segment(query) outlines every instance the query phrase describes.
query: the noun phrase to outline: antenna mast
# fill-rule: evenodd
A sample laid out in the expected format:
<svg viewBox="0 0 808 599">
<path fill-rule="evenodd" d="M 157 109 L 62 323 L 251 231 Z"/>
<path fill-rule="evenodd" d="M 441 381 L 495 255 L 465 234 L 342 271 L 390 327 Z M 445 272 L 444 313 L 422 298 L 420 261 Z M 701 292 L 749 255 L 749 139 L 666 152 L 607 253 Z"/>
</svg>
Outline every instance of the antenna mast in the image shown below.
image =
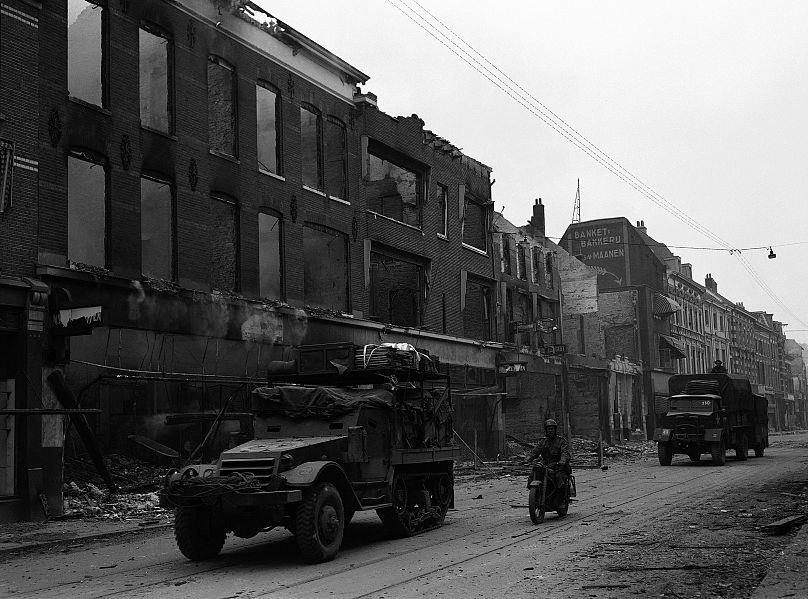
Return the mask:
<svg viewBox="0 0 808 599">
<path fill-rule="evenodd" d="M 572 219 L 572 223 L 580 223 L 581 219 L 580 210 L 580 178 L 577 181 L 577 190 L 574 205 Z"/>
</svg>

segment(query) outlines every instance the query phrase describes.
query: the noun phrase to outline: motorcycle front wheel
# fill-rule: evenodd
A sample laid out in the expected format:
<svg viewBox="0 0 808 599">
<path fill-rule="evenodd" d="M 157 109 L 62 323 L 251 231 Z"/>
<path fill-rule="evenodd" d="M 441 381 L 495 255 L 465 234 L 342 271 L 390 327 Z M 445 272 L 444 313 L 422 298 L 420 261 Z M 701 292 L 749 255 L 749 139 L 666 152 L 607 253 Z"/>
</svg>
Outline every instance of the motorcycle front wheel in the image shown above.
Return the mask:
<svg viewBox="0 0 808 599">
<path fill-rule="evenodd" d="M 544 521 L 545 511 L 545 506 L 541 502 L 541 488 L 537 486 L 538 487 L 531 487 L 529 497 L 529 512 L 531 520 L 534 524 L 539 524 Z"/>
</svg>

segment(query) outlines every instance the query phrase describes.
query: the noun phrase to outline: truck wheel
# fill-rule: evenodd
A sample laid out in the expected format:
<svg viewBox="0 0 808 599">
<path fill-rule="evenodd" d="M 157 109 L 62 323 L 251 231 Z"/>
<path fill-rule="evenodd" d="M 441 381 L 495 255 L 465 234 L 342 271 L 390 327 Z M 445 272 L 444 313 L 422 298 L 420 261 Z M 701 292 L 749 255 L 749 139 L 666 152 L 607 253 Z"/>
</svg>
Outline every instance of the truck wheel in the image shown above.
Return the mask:
<svg viewBox="0 0 808 599">
<path fill-rule="evenodd" d="M 761 443 L 754 448 L 755 456 L 758 457 L 763 457 L 765 449 L 762 443 Z"/>
<path fill-rule="evenodd" d="M 221 518 L 214 510 L 194 507 L 179 507 L 176 512 L 174 526 L 175 538 L 179 549 L 189 560 L 196 561 L 208 559 L 217 556 L 225 543 L 226 531 Z"/>
<path fill-rule="evenodd" d="M 711 456 L 713 465 L 722 466 L 726 463 L 726 446 L 723 439 L 718 443 L 713 444 L 711 448 Z"/>
<path fill-rule="evenodd" d="M 343 502 L 338 491 L 331 483 L 321 482 L 309 488 L 297 510 L 296 519 L 296 538 L 299 549 L 304 558 L 311 563 L 319 563 L 332 560 L 336 556 L 342 541 L 345 527 Z"/>
<path fill-rule="evenodd" d="M 701 458 L 701 454 L 698 450 L 693 450 L 688 453 L 689 459 L 693 462 L 700 462 Z"/>
<path fill-rule="evenodd" d="M 743 461 L 747 460 L 748 456 L 748 451 L 749 447 L 747 435 L 742 435 L 739 444 L 736 448 L 736 459 Z"/>
<path fill-rule="evenodd" d="M 544 504 L 540 504 L 541 499 L 540 495 L 541 487 L 531 487 L 529 495 L 529 512 L 531 520 L 534 524 L 539 524 L 543 522 L 545 515 L 545 508 Z"/>
<path fill-rule="evenodd" d="M 670 466 L 672 461 L 673 455 L 673 445 L 669 443 L 658 442 L 658 457 L 660 465 L 665 466 Z"/>
</svg>

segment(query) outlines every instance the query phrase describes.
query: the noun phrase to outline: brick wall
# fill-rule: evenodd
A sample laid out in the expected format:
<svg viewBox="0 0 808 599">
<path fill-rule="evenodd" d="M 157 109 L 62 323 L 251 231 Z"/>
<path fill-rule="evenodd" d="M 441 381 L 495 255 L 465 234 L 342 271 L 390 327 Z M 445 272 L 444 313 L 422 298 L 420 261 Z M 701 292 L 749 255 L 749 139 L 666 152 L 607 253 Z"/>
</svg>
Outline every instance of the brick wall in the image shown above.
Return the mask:
<svg viewBox="0 0 808 599">
<path fill-rule="evenodd" d="M 618 354 L 636 362 L 640 360 L 638 341 L 637 307 L 638 303 L 638 292 L 634 290 L 603 292 L 599 295 L 600 314 L 604 332 L 606 357 L 611 358 Z"/>
<path fill-rule="evenodd" d="M 39 225 L 37 206 L 37 181 L 41 167 L 38 157 L 39 98 L 39 66 L 37 62 L 38 48 L 43 34 L 39 12 L 23 2 L 12 0 L 3 2 L 5 14 L 0 15 L 0 138 L 14 143 L 14 160 L 12 164 L 12 207 L 0 215 L 0 272 L 8 276 L 31 276 L 36 253 L 37 230 Z"/>
</svg>

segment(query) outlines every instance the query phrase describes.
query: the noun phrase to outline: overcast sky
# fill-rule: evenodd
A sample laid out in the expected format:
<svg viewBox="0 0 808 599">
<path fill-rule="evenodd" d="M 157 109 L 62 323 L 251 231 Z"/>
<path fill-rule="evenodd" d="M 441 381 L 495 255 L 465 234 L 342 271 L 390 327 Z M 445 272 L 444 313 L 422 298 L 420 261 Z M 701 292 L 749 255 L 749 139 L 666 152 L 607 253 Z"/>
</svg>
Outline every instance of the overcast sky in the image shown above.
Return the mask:
<svg viewBox="0 0 808 599">
<path fill-rule="evenodd" d="M 544 199 L 548 237 L 559 239 L 572 219 L 577 179 L 581 183 L 581 220 L 624 216 L 634 223 L 643 219 L 649 234 L 693 265 L 693 279 L 702 284 L 710 272 L 721 294 L 751 310 L 765 310 L 784 323 L 789 337 L 808 343 L 808 232 L 808 3 L 803 0 L 769 2 L 740 0 L 703 2 L 593 1 L 483 3 L 472 0 L 258 0 L 268 11 L 370 76 L 363 90 L 377 94 L 380 109 L 394 116 L 418 114 L 428 128 L 492 168 L 494 208 L 518 226 L 528 220 L 535 197 Z M 535 113 L 554 113 L 556 126 L 572 138 L 579 134 L 607 156 L 600 159 L 622 174 L 622 179 L 588 155 L 447 48 L 452 40 L 469 53 L 477 50 L 477 68 L 492 71 Z M 666 200 L 673 211 L 689 216 L 695 224 L 689 226 L 647 197 Z M 765 247 L 732 255 L 728 252 L 675 246 L 722 248 Z M 451 36 L 435 18 L 464 40 Z M 767 259 L 769 245 L 778 258 Z"/>
</svg>

